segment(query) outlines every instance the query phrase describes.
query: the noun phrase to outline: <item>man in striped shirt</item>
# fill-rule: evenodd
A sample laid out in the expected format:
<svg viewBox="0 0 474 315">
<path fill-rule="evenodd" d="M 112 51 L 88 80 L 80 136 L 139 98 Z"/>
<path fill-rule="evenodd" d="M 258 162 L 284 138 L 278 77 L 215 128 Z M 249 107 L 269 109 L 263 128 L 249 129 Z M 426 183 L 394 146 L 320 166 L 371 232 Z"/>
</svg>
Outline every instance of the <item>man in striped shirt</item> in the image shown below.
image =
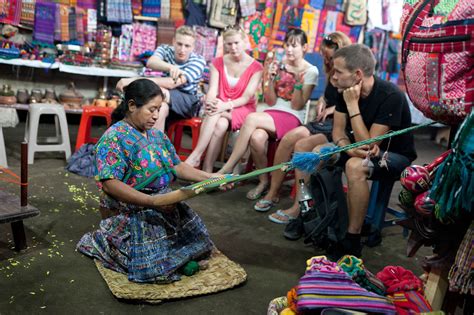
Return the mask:
<svg viewBox="0 0 474 315">
<path fill-rule="evenodd" d="M 170 111 L 175 115 L 182 118 L 188 118 L 194 116 L 199 108 L 199 100 L 197 96 L 197 89 L 203 73 L 205 65 L 205 61 L 203 57 L 194 53 L 195 42 L 196 34 L 193 29 L 188 26 L 182 26 L 177 29 L 173 41 L 173 46 L 163 45 L 159 46 L 155 51 L 153 56 L 148 59 L 147 67 L 165 73 L 165 77 L 147 78 L 158 84 L 163 91 L 165 96 L 164 101 L 160 109 L 159 117 L 155 125 L 157 129 L 164 130 L 165 125 L 165 121 L 168 116 Z M 121 90 L 130 83 L 139 78 L 130 78 L 128 79 L 121 79 L 117 84 L 117 89 Z"/>
</svg>

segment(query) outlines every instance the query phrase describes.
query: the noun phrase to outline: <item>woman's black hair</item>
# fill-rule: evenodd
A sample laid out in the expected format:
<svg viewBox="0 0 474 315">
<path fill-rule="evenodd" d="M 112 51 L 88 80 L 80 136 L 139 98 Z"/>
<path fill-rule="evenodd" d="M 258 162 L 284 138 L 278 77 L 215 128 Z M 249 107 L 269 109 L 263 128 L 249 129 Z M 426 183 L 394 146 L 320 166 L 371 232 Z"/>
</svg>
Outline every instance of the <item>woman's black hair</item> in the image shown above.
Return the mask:
<svg viewBox="0 0 474 315">
<path fill-rule="evenodd" d="M 292 28 L 286 33 L 284 41 L 285 44 L 292 43 L 296 41 L 298 41 L 302 46 L 306 44 L 307 44 L 308 41 L 306 33 L 302 30 L 297 28 Z"/>
<path fill-rule="evenodd" d="M 137 79 L 124 88 L 124 95 L 121 102 L 117 108 L 112 112 L 112 123 L 122 120 L 126 115 L 128 111 L 128 104 L 130 100 L 133 100 L 136 106 L 140 107 L 144 105 L 157 96 L 164 97 L 163 93 L 159 86 L 151 80 L 147 79 Z"/>
</svg>

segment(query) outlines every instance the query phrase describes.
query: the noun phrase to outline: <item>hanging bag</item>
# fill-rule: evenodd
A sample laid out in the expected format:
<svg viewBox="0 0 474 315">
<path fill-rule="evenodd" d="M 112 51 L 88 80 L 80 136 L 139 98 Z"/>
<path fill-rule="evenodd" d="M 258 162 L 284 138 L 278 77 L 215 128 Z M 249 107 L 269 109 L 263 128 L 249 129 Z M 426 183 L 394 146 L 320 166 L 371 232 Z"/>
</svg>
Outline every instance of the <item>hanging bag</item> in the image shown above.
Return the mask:
<svg viewBox="0 0 474 315">
<path fill-rule="evenodd" d="M 227 26 L 236 24 L 237 14 L 237 5 L 235 0 L 212 0 L 210 13 L 209 20 L 209 25 L 213 27 L 220 28 L 224 28 Z"/>
<path fill-rule="evenodd" d="M 355 26 L 365 25 L 367 22 L 367 0 L 347 0 L 344 18 L 344 22 L 348 25 Z"/>
<path fill-rule="evenodd" d="M 449 2 L 437 0 L 420 0 L 413 5 L 409 4 L 415 2 L 412 0 L 405 3 L 402 19 L 402 69 L 408 95 L 415 106 L 427 117 L 439 122 L 450 124 L 458 124 L 470 113 L 474 98 L 474 42 L 472 38 L 474 34 L 474 7 L 471 0 L 454 0 Z"/>
</svg>

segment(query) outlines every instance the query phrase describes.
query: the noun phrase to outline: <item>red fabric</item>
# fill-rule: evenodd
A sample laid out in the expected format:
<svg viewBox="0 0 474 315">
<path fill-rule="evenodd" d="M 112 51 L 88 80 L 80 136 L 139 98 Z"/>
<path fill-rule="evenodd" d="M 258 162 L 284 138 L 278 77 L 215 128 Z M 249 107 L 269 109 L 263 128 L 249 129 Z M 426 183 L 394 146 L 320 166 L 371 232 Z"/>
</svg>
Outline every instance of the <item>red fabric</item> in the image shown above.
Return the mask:
<svg viewBox="0 0 474 315">
<path fill-rule="evenodd" d="M 235 100 L 243 95 L 253 75 L 258 72 L 263 70 L 262 65 L 255 60 L 244 72 L 240 77 L 237 83 L 234 87 L 230 87 L 225 74 L 223 57 L 214 59 L 213 64 L 219 74 L 218 98 L 225 102 L 229 100 Z M 240 128 L 248 114 L 256 111 L 256 100 L 253 96 L 246 105 L 236 107 L 232 112 L 232 130 L 236 130 Z"/>
<path fill-rule="evenodd" d="M 301 125 L 300 120 L 294 115 L 287 112 L 281 111 L 277 109 L 273 110 L 271 108 L 264 111 L 266 113 L 270 115 L 273 119 L 276 131 L 276 139 L 281 140 L 286 133 L 297 127 Z"/>
<path fill-rule="evenodd" d="M 417 290 L 423 291 L 423 284 L 421 280 L 417 277 L 411 271 L 399 266 L 386 266 L 383 270 L 377 273 L 377 278 L 379 278 L 387 288 L 386 293 L 390 294 L 401 291 Z"/>
</svg>

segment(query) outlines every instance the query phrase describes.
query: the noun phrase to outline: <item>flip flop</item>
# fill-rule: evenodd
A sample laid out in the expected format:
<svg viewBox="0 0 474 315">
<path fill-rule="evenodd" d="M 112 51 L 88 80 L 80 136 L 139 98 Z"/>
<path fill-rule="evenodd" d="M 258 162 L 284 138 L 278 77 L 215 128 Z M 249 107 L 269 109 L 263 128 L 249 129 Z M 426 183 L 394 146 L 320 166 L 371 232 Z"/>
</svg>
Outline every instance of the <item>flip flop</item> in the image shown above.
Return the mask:
<svg viewBox="0 0 474 315">
<path fill-rule="evenodd" d="M 274 206 L 274 205 L 276 203 L 271 200 L 260 199 L 254 206 L 254 209 L 257 211 L 261 212 L 265 212 L 269 210 Z M 263 206 L 259 206 L 259 204 L 261 205 Z"/>
<path fill-rule="evenodd" d="M 290 220 L 293 220 L 297 218 L 292 216 L 291 216 L 285 213 L 281 210 L 277 210 L 276 212 L 268 216 L 269 220 L 275 223 L 280 224 L 288 224 Z M 279 217 L 286 218 L 286 220 L 282 220 L 274 216 L 274 214 L 278 215 Z"/>
<path fill-rule="evenodd" d="M 246 193 L 246 198 L 250 200 L 256 200 L 260 198 L 265 195 L 268 189 L 269 185 L 268 184 L 263 187 L 262 191 L 259 192 L 257 189 L 259 187 L 258 185 L 254 188 L 248 191 L 247 195 Z"/>
</svg>

